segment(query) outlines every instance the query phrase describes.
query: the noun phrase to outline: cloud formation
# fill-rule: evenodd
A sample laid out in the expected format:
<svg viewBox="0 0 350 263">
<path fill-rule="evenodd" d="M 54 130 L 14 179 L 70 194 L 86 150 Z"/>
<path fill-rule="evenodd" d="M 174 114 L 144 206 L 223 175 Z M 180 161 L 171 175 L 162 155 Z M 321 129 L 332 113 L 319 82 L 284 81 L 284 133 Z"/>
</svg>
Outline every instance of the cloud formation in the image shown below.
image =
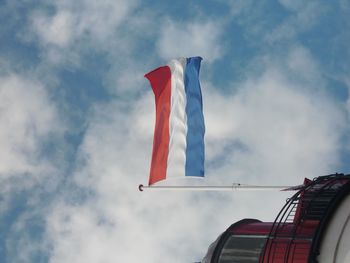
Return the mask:
<svg viewBox="0 0 350 263">
<path fill-rule="evenodd" d="M 301 1 L 280 0 L 280 3 L 290 14 L 282 23 L 275 27 L 272 31 L 267 34 L 265 39 L 271 44 L 272 44 L 278 41 L 282 41 L 291 40 L 295 39 L 302 34 L 310 30 L 321 22 L 323 17 L 329 11 L 327 5 L 321 5 L 316 1 L 308 1 L 306 4 Z"/>
<path fill-rule="evenodd" d="M 68 62 L 74 64 L 80 64 L 80 56 L 90 49 L 94 50 L 94 52 L 105 51 L 112 47 L 116 48 L 116 44 L 118 41 L 118 31 L 123 22 L 128 19 L 130 13 L 136 5 L 136 1 L 104 1 L 100 3 L 96 3 L 92 1 L 80 0 L 82 1 L 54 1 L 49 3 L 49 8 L 39 8 L 32 12 L 30 19 L 31 23 L 26 37 L 39 44 L 42 48 L 43 53 L 48 62 L 55 65 Z"/>
<path fill-rule="evenodd" d="M 221 34 L 223 33 L 223 24 L 210 21 L 199 21 L 188 23 L 182 23 L 169 21 L 162 27 L 160 37 L 158 41 L 158 46 L 161 57 L 168 60 L 174 57 L 179 57 L 183 56 L 188 57 L 198 55 L 205 57 L 207 61 L 211 62 L 220 57 L 223 52 L 223 47 L 220 41 Z"/>
<path fill-rule="evenodd" d="M 42 238 L 45 227 L 43 220 L 46 208 L 51 198 L 50 194 L 56 191 L 58 184 L 62 181 L 61 172 L 65 170 L 65 164 L 62 157 L 59 153 L 65 146 L 57 144 L 56 139 L 62 137 L 65 131 L 65 126 L 60 117 L 55 104 L 44 86 L 36 79 L 23 74 L 13 72 L 9 69 L 1 68 L 0 81 L 0 143 L 1 147 L 0 178 L 0 230 L 2 238 L 1 245 L 1 251 L 6 250 L 6 256 L 2 254 L 4 262 L 8 261 L 25 262 L 37 260 L 37 256 L 44 258 L 48 251 Z M 50 147 L 56 149 L 51 153 Z"/>
<path fill-rule="evenodd" d="M 0 165 L 0 233 L 6 233 L 0 243 L 0 255 L 10 262 L 151 262 L 190 262 L 199 261 L 212 241 L 232 223 L 243 218 L 272 220 L 290 193 L 218 193 L 138 192 L 137 185 L 148 180 L 154 124 L 154 97 L 143 74 L 177 56 L 203 56 L 202 84 L 206 125 L 206 178 L 202 180 L 171 182 L 175 184 L 230 184 L 234 182 L 257 184 L 300 184 L 304 176 L 311 177 L 334 172 L 342 161 L 350 109 L 349 96 L 342 96 L 342 104 L 334 98 L 328 77 L 340 79 L 325 69 L 323 58 L 312 45 L 313 35 L 304 41 L 299 37 L 318 27 L 328 10 L 314 1 L 309 2 L 281 0 L 276 10 L 283 10 L 283 16 L 267 16 L 264 10 L 274 11 L 268 1 L 262 1 L 253 8 L 252 1 L 230 1 L 228 11 L 226 1 L 196 5 L 197 16 L 187 17 L 177 11 L 181 3 L 173 10 L 144 4 L 140 1 L 111 1 L 95 2 L 86 0 L 60 1 L 33 3 L 21 9 L 21 4 L 6 4 L 16 21 L 27 22 L 7 44 L 8 49 L 0 49 L 0 114 L 2 158 Z M 33 62 L 16 64 L 11 58 L 10 47 Z M 232 70 L 233 56 L 238 59 L 239 72 Z M 347 3 L 340 1 L 347 11 Z M 344 58 L 348 49 L 342 49 Z M 339 82 L 347 84 L 343 77 Z"/>
<path fill-rule="evenodd" d="M 51 262 L 74 262 L 78 257 L 85 262 L 137 262 L 142 257 L 143 262 L 171 262 L 200 260 L 209 244 L 226 226 L 245 216 L 271 220 L 289 193 L 264 193 L 264 204 L 267 200 L 272 206 L 263 210 L 250 211 L 249 207 L 259 206 L 259 193 L 233 195 L 185 193 L 137 192 L 137 184 L 147 181 L 154 117 L 153 97 L 150 90 L 146 95 L 137 100 L 132 107 L 117 100 L 113 103 L 96 108 L 79 151 L 80 164 L 73 177 L 78 186 L 92 193 L 83 203 L 72 204 L 61 201 L 57 202 L 48 218 L 49 239 L 53 247 Z M 313 85 L 317 85 L 319 78 L 300 78 L 297 82 L 289 80 L 294 73 L 288 70 L 299 72 L 298 61 L 306 61 L 315 67 L 309 69 L 317 71 L 317 66 L 305 50 L 292 49 L 283 63 L 291 67 L 285 70 L 280 69 L 281 64 L 267 63 L 264 71 L 250 76 L 239 84 L 238 91 L 228 95 L 212 87 L 211 83 L 204 83 L 203 88 L 206 122 L 207 182 L 229 184 L 233 181 L 254 184 L 298 184 L 304 176 L 311 177 L 330 171 L 338 163 L 343 113 L 321 93 L 315 95 Z M 205 230 L 210 221 L 210 229 Z"/>
<path fill-rule="evenodd" d="M 51 102 L 49 97 L 45 89 L 40 83 L 17 74 L 12 73 L 7 75 L 0 76 L 0 102 L 1 106 L 0 117 L 1 128 L 0 135 L 0 143 L 3 150 L 1 155 L 0 174 L 2 179 L 15 175 L 26 174 L 26 177 L 34 177 L 48 173 L 51 165 L 42 158 L 42 149 L 43 145 L 53 133 L 64 130 L 60 125 L 60 121 L 55 107 Z"/>
<path fill-rule="evenodd" d="M 301 175 L 306 176 L 323 173 L 327 171 L 332 172 L 332 168 L 336 165 L 338 160 L 337 153 L 341 145 L 340 141 L 342 134 L 334 132 L 334 127 L 341 127 L 344 120 L 342 114 L 335 105 L 328 104 L 323 98 L 318 98 L 319 103 L 314 102 L 310 95 L 297 92 L 283 77 L 280 72 L 269 71 L 255 81 L 246 84 L 245 89 L 230 100 L 214 104 L 219 106 L 222 113 L 222 104 L 231 104 L 230 111 L 218 118 L 214 112 L 218 112 L 219 108 L 206 115 L 216 119 L 215 123 L 231 123 L 230 139 L 239 142 L 245 150 L 240 149 L 222 153 L 223 157 L 227 154 L 231 155 L 226 163 L 227 167 L 222 174 L 234 171 L 243 173 L 243 178 L 251 179 L 249 175 L 263 183 L 268 177 L 271 183 L 276 181 L 293 183 L 294 179 Z M 231 120 L 226 118 L 234 113 Z M 218 136 L 218 141 L 222 140 L 222 136 Z M 211 99 L 210 107 L 214 106 Z M 218 144 L 213 142 L 214 147 Z"/>
</svg>

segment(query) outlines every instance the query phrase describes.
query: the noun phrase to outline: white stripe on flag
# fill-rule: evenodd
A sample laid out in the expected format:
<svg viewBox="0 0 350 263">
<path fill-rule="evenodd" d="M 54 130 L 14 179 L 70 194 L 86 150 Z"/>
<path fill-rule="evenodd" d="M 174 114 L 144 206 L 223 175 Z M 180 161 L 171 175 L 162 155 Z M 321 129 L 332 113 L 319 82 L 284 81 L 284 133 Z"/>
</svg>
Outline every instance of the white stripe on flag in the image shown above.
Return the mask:
<svg viewBox="0 0 350 263">
<path fill-rule="evenodd" d="M 167 173 L 166 177 L 169 178 L 179 177 L 185 176 L 186 154 L 186 144 L 187 126 L 186 103 L 187 103 L 184 82 L 184 72 L 187 62 L 186 58 L 178 58 L 170 61 L 168 65 L 171 71 L 171 107 L 169 121 L 169 134 L 170 132 L 169 150 L 167 166 Z"/>
</svg>

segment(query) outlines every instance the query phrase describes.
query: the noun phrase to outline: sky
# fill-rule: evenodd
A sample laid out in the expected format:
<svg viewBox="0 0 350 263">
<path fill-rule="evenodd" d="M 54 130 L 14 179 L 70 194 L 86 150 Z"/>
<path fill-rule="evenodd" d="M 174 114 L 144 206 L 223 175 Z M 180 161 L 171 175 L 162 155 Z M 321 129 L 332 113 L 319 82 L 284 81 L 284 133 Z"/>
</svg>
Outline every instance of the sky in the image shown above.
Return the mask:
<svg viewBox="0 0 350 263">
<path fill-rule="evenodd" d="M 350 2 L 346 0 L 323 1 L 281 0 L 154 1 L 146 0 L 75 0 L 0 0 L 0 212 L 0 262 L 101 263 L 119 262 L 172 263 L 201 261 L 210 243 L 231 224 L 243 218 L 254 218 L 271 222 L 292 192 L 138 192 L 137 185 L 147 183 L 150 165 L 155 114 L 154 96 L 144 74 L 174 58 L 198 56 L 203 57 L 200 75 L 205 118 L 206 178 L 201 180 L 176 180 L 172 184 L 230 185 L 234 183 L 269 185 L 299 185 L 305 177 L 311 178 L 336 172 L 349 174 L 350 168 L 350 15 Z"/>
</svg>

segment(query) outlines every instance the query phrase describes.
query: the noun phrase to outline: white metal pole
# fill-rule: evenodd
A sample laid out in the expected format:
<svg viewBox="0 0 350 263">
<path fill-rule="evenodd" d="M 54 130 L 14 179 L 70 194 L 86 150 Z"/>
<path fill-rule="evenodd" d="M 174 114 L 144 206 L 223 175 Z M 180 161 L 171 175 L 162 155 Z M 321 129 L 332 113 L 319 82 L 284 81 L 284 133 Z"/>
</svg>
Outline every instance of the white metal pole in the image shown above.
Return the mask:
<svg viewBox="0 0 350 263">
<path fill-rule="evenodd" d="M 297 189 L 292 189 L 291 186 L 271 186 L 249 185 L 244 185 L 235 183 L 230 186 L 145 186 L 141 184 L 139 186 L 139 191 L 150 190 L 161 190 L 182 191 L 226 191 L 247 190 L 261 190 L 265 191 L 274 190 L 295 190 Z"/>
</svg>

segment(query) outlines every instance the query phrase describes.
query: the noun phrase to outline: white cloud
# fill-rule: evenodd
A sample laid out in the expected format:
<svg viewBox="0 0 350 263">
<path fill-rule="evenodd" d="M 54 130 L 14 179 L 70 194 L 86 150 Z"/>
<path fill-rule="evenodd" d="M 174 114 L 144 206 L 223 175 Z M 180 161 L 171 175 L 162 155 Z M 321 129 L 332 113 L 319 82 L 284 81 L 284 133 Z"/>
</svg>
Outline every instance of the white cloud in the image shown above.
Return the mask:
<svg viewBox="0 0 350 263">
<path fill-rule="evenodd" d="M 49 43 L 62 47 L 66 47 L 72 45 L 72 43 L 86 38 L 90 41 L 96 44 L 102 44 L 114 36 L 115 32 L 122 22 L 126 18 L 130 11 L 135 5 L 135 1 L 105 1 L 97 3 L 93 1 L 83 0 L 79 1 L 55 1 L 52 3 L 55 8 L 55 13 L 52 15 L 42 12 L 34 12 L 32 17 L 34 32 L 36 32 L 44 43 L 44 44 Z"/>
<path fill-rule="evenodd" d="M 150 90 L 147 95 L 133 104 L 133 111 L 118 102 L 97 109 L 92 120 L 80 151 L 83 165 L 77 170 L 74 177 L 79 186 L 90 190 L 93 194 L 85 203 L 73 205 L 59 201 L 52 208 L 52 212 L 47 219 L 48 236 L 53 248 L 50 262 L 74 262 L 78 259 L 85 262 L 135 262 L 139 261 L 156 263 L 161 262 L 192 262 L 200 260 L 204 254 L 210 242 L 234 220 L 238 220 L 248 212 L 241 207 L 237 207 L 238 198 L 232 200 L 230 195 L 207 195 L 188 193 L 137 192 L 138 183 L 146 182 L 149 168 L 154 121 L 154 107 L 153 96 Z M 242 195 L 239 200 L 252 200 L 252 196 Z M 266 211 L 260 211 L 260 216 L 267 216 Z M 249 216 L 255 216 L 251 212 Z"/>
<path fill-rule="evenodd" d="M 322 85 L 323 80 L 321 75 L 321 71 L 318 65 L 314 60 L 312 56 L 308 50 L 301 46 L 296 46 L 290 50 L 286 59 L 287 66 L 292 73 L 296 75 L 298 79 L 302 79 L 302 80 L 314 85 L 318 83 L 320 87 L 324 85 Z"/>
<path fill-rule="evenodd" d="M 135 55 L 142 46 L 142 41 L 150 36 L 156 40 L 155 34 L 158 24 L 153 18 L 154 13 L 146 10 L 138 11 L 136 16 L 134 12 L 138 4 L 138 0 L 126 1 L 121 0 L 96 2 L 87 0 L 71 1 L 50 1 L 50 11 L 41 8 L 31 13 L 29 29 L 21 35 L 24 40 L 33 42 L 40 47 L 41 59 L 38 69 L 45 78 L 48 71 L 51 75 L 55 75 L 58 68 L 72 69 L 81 68 L 86 70 L 84 62 L 88 61 L 88 67 L 100 67 L 94 63 L 104 63 L 105 69 L 102 74 L 101 83 L 109 93 L 130 97 L 139 92 L 142 85 L 145 64 L 139 62 L 146 57 L 149 64 L 158 55 L 147 54 L 143 51 L 141 55 Z M 97 59 L 90 60 L 92 55 L 96 55 Z"/>
<path fill-rule="evenodd" d="M 284 0 L 280 3 L 287 9 L 293 13 L 289 16 L 287 16 L 285 20 L 281 23 L 271 32 L 267 32 L 265 38 L 269 43 L 273 43 L 284 40 L 289 40 L 294 39 L 301 33 L 303 33 L 311 29 L 321 21 L 321 17 L 327 12 L 327 7 L 315 1 L 307 1 L 309 2 Z"/>
<path fill-rule="evenodd" d="M 54 1 L 49 3 L 51 10 L 40 9 L 33 11 L 30 17 L 30 21 L 29 30 L 22 34 L 22 38 L 36 41 L 41 47 L 44 60 L 51 65 L 59 65 L 63 63 L 68 63 L 74 65 L 79 65 L 81 53 L 85 52 L 91 48 L 96 52 L 101 51 L 111 51 L 121 47 L 124 41 L 121 36 L 117 33 L 123 23 L 129 19 L 130 12 L 135 8 L 137 1 L 125 1 L 121 0 L 115 1 L 110 0 L 97 2 L 88 0 L 72 1 Z"/>
<path fill-rule="evenodd" d="M 27 262 L 39 254 L 45 255 L 49 249 L 40 238 L 42 233 L 38 229 L 44 225 L 41 219 L 46 207 L 50 201 L 50 194 L 55 192 L 58 183 L 63 179 L 62 172 L 65 167 L 59 152 L 65 147 L 55 141 L 60 140 L 65 128 L 58 114 L 56 106 L 52 101 L 45 87 L 38 81 L 23 74 L 14 73 L 8 68 L 0 68 L 0 145 L 1 149 L 0 158 L 0 213 L 2 217 L 2 223 L 1 227 L 5 229 L 2 246 L 6 254 L 4 260 L 12 260 L 18 262 Z M 49 145 L 55 147 L 55 153 L 50 154 Z M 32 233 L 35 228 L 38 233 Z M 18 254 L 19 249 L 22 253 Z"/>
<path fill-rule="evenodd" d="M 44 191 L 46 194 L 54 190 L 62 178 L 60 172 L 57 168 L 58 163 L 62 172 L 64 168 L 60 153 L 64 146 L 55 144 L 57 139 L 64 133 L 65 129 L 60 119 L 55 106 L 44 87 L 38 81 L 13 73 L 6 75 L 0 75 L 0 145 L 2 150 L 0 154 L 1 159 L 0 168 L 0 197 L 1 201 L 0 208 L 0 213 L 9 213 L 11 205 L 14 201 L 13 197 L 30 189 L 35 189 L 31 195 L 26 198 L 25 203 L 25 207 L 32 207 L 44 201 L 40 199 Z M 27 236 L 26 235 L 16 241 L 16 247 L 10 246 L 8 253 L 18 248 L 29 253 L 35 253 L 42 248 L 34 241 L 31 247 L 28 243 L 31 237 Z M 46 148 L 50 143 L 55 146 L 55 154 L 48 153 Z M 27 221 L 22 222 L 22 218 L 17 218 L 17 222 L 26 224 Z"/>
<path fill-rule="evenodd" d="M 253 3 L 253 1 L 251 0 L 231 0 L 227 1 L 222 1 L 225 3 L 229 3 L 229 5 L 231 10 L 231 14 L 234 16 L 236 16 L 248 11 L 251 7 Z"/>
<path fill-rule="evenodd" d="M 150 193 L 140 194 L 137 189 L 138 184 L 147 180 L 153 122 L 153 99 L 150 91 L 148 95 L 135 104 L 135 108 L 131 114 L 124 111 L 122 106 L 115 104 L 104 107 L 98 110 L 84 141 L 81 151 L 82 158 L 87 164 L 77 171 L 75 178 L 81 187 L 89 187 L 94 193 L 95 198 L 80 206 L 73 206 L 59 203 L 47 221 L 53 246 L 53 251 L 51 262 L 73 262 L 79 257 L 79 261 L 90 262 L 136 262 L 140 260 L 147 262 L 176 262 L 181 258 L 187 261 L 193 261 L 201 258 L 193 258 L 193 253 L 200 247 L 205 251 L 207 244 L 206 239 L 201 239 L 202 234 L 192 236 L 189 242 L 185 242 L 188 238 L 188 234 L 193 232 L 200 233 L 203 222 L 197 224 L 195 218 L 201 216 L 212 218 L 212 212 L 216 210 L 214 203 L 199 202 L 190 195 L 185 195 L 161 193 L 154 194 Z M 197 206 L 196 211 L 191 208 Z"/>
<path fill-rule="evenodd" d="M 59 12 L 51 17 L 41 14 L 37 13 L 37 14 L 33 16 L 33 26 L 35 31 L 44 45 L 51 44 L 56 45 L 59 47 L 64 47 L 70 44 L 73 36 L 73 17 L 71 13 L 66 11 Z"/>
<path fill-rule="evenodd" d="M 340 0 L 339 3 L 339 4 L 341 8 L 341 10 L 343 10 L 345 12 L 350 10 L 350 3 L 348 1 L 344 0 Z"/>
<path fill-rule="evenodd" d="M 120 63 L 114 63 L 121 57 L 117 56 L 114 60 L 111 58 L 113 61 L 110 70 L 106 74 L 104 80 L 104 84 L 112 94 L 116 94 L 124 96 L 128 98 L 133 99 L 135 95 L 140 93 L 141 90 L 148 90 L 149 87 L 145 88 L 146 81 L 143 75 L 146 73 L 144 65 L 140 65 L 139 61 L 125 57 L 125 59 Z M 115 73 L 118 72 L 118 74 Z"/>
<path fill-rule="evenodd" d="M 35 182 L 53 168 L 49 162 L 42 158 L 42 144 L 48 140 L 49 136 L 63 130 L 59 123 L 59 119 L 54 104 L 52 104 L 45 89 L 40 83 L 17 74 L 0 75 L 0 126 L 2 127 L 0 131 L 0 143 L 1 147 L 0 180 L 3 182 L 11 177 L 20 177 L 21 180 L 15 184 L 21 186 Z M 3 191 L 7 187 L 2 187 Z"/>
<path fill-rule="evenodd" d="M 234 174 L 236 173 L 252 183 L 252 179 L 262 182 L 268 179 L 270 184 L 278 182 L 291 184 L 303 176 L 316 176 L 327 172 L 331 173 L 336 166 L 339 158 L 338 152 L 341 147 L 342 125 L 344 118 L 343 112 L 319 95 L 306 92 L 301 92 L 299 87 L 295 87 L 286 80 L 282 73 L 278 71 L 266 71 L 264 75 L 255 80 L 245 83 L 244 88 L 235 96 L 218 103 L 213 102 L 214 96 L 210 96 L 209 110 L 217 104 L 217 108 L 210 111 L 221 113 L 216 118 L 215 122 L 226 123 L 231 123 L 231 141 L 237 141 L 244 146 L 243 150 L 233 148 L 222 172 L 222 178 L 230 171 Z M 221 105 L 231 104 L 230 110 L 225 112 Z M 212 141 L 208 141 L 209 147 L 217 145 L 214 137 Z M 207 123 L 208 134 L 212 124 Z M 230 111 L 235 112 L 234 117 Z M 228 154 L 222 151 L 223 155 Z"/>
<path fill-rule="evenodd" d="M 147 95 L 130 104 L 119 101 L 96 108 L 80 149 L 80 164 L 74 175 L 75 183 L 93 193 L 84 202 L 73 205 L 60 200 L 56 203 L 47 219 L 48 236 L 53 248 L 50 262 L 74 262 L 78 259 L 85 262 L 136 262 L 140 260 L 144 262 L 191 262 L 200 260 L 209 245 L 217 235 L 232 223 L 245 217 L 253 217 L 264 220 L 272 220 L 290 193 L 238 193 L 228 194 L 208 193 L 150 192 L 138 193 L 137 184 L 147 181 L 151 152 L 152 136 L 154 124 L 154 101 L 150 90 Z M 307 61 L 312 65 L 313 61 L 306 51 L 291 50 L 284 63 L 283 70 L 279 65 L 267 64 L 264 72 L 239 84 L 239 90 L 234 94 L 223 94 L 204 82 L 203 91 L 207 131 L 206 136 L 207 160 L 210 165 L 204 183 L 227 184 L 234 182 L 268 184 L 300 184 L 305 176 L 312 177 L 331 172 L 337 163 L 343 119 L 342 111 L 319 92 L 314 94 L 312 84 L 319 81 L 314 79 L 304 79 L 305 86 L 297 87 L 298 83 L 290 81 L 290 71 L 298 71 L 298 61 Z M 263 210 L 256 209 L 267 202 L 272 205 Z M 293 52 L 300 55 L 297 61 L 291 59 Z M 220 165 L 214 164 L 217 159 Z"/>
<path fill-rule="evenodd" d="M 203 21 L 184 24 L 186 23 L 177 23 L 169 20 L 162 28 L 160 38 L 157 45 L 162 58 L 169 59 L 176 57 L 181 57 L 201 56 L 205 57 L 207 61 L 212 61 L 219 58 L 223 54 L 222 46 L 220 42 L 220 38 L 223 31 L 223 26 L 219 23 L 208 21 Z"/>
<path fill-rule="evenodd" d="M 148 93 L 138 99 L 128 95 L 128 101 L 119 99 L 107 105 L 98 105 L 94 109 L 79 152 L 79 157 L 73 177 L 67 177 L 67 184 L 76 183 L 79 188 L 70 198 L 68 190 L 50 208 L 50 212 L 46 217 L 47 227 L 46 232 L 50 249 L 50 262 L 177 262 L 191 262 L 200 260 L 212 240 L 230 224 L 246 216 L 271 221 L 290 193 L 239 193 L 225 194 L 137 192 L 137 184 L 147 181 L 150 161 L 154 122 L 154 101 L 150 88 Z M 314 93 L 322 82 L 318 66 L 308 51 L 300 46 L 289 51 L 284 59 L 264 64 L 266 69 L 257 75 L 251 73 L 246 80 L 238 84 L 236 93 L 222 93 L 207 83 L 203 85 L 207 126 L 206 141 L 208 168 L 206 182 L 227 184 L 232 182 L 271 184 L 300 184 L 304 176 L 312 177 L 329 172 L 337 165 L 344 114 L 321 92 Z M 55 64 L 79 59 L 80 52 L 90 52 L 92 47 L 109 52 L 111 64 L 110 80 L 103 80 L 122 94 L 130 94 L 128 90 L 142 84 L 139 76 L 136 81 L 134 75 L 140 75 L 145 63 L 124 58 L 133 52 L 131 47 L 133 30 L 141 31 L 145 24 L 139 24 L 137 29 L 124 26 L 136 5 L 134 1 L 65 1 L 53 1 L 53 13 L 47 13 L 42 10 L 32 13 L 31 28 L 49 61 Z M 30 180 L 41 180 L 40 176 L 50 174 L 51 164 L 40 158 L 42 140 L 59 130 L 56 110 L 43 86 L 37 82 L 19 75 L 0 76 L 0 125 L 0 144 L 3 150 L 1 157 L 3 161 L 0 165 L 0 180 L 19 173 Z M 209 63 L 219 58 L 224 54 L 221 39 L 224 30 L 219 22 L 195 20 L 189 23 L 169 21 L 162 27 L 156 46 L 162 58 L 169 59 L 178 56 L 202 55 Z M 293 13 L 293 17 L 287 20 L 267 38 L 271 42 L 292 37 L 316 23 L 318 6 L 309 4 L 304 8 L 287 1 L 282 1 Z M 31 247 L 29 238 L 22 238 L 20 247 L 27 248 L 26 256 L 39 248 Z M 238 1 L 233 12 L 237 14 L 247 11 L 248 4 Z M 81 189 L 91 193 L 83 201 L 74 200 Z M 22 220 L 18 232 L 23 231 L 30 216 Z M 257 208 L 265 206 L 268 202 L 270 207 L 263 210 Z M 128 33 L 119 34 L 120 27 Z M 1 203 L 0 211 L 6 210 Z"/>
<path fill-rule="evenodd" d="M 279 0 L 279 3 L 288 10 L 292 11 L 296 11 L 303 8 L 305 3 L 304 1 L 298 0 Z"/>
<path fill-rule="evenodd" d="M 208 152 L 213 154 L 212 158 L 215 169 L 215 160 L 224 158 L 225 160 L 220 172 L 216 170 L 217 174 L 221 174 L 223 179 L 227 173 L 235 174 L 250 182 L 255 180 L 285 183 L 291 184 L 300 176 L 315 176 L 326 173 L 332 173 L 338 164 L 342 137 L 346 129 L 346 117 L 342 108 L 329 99 L 324 91 L 326 86 L 318 65 L 311 55 L 305 48 L 299 46 L 289 50 L 284 58 L 275 59 L 265 57 L 257 62 L 264 70 L 258 75 L 254 73 L 238 86 L 238 90 L 234 95 L 222 94 L 208 85 L 209 96 L 204 96 L 206 113 L 207 125 L 207 146 Z"/>
<path fill-rule="evenodd" d="M 40 212 L 41 214 L 43 207 L 36 206 L 38 207 L 32 207 L 26 211 L 22 210 L 20 214 L 15 218 L 17 219 L 8 224 L 8 229 L 5 230 L 6 236 L 5 240 L 6 242 L 6 256 L 2 259 L 6 262 L 8 260 L 13 262 L 24 263 L 35 261 L 37 260 L 39 254 L 43 255 L 42 258 L 47 255 L 50 248 L 47 245 L 41 238 L 41 234 L 38 230 L 42 225 Z M 33 231 L 34 228 L 37 231 Z M 18 253 L 19 250 L 22 253 Z"/>
</svg>

